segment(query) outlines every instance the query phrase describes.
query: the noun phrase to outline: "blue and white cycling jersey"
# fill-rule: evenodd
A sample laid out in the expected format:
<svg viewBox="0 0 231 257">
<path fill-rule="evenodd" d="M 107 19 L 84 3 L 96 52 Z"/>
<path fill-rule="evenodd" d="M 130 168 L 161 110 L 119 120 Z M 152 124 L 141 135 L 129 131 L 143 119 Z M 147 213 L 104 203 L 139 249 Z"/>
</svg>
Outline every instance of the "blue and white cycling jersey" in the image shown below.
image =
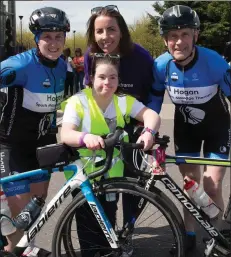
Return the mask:
<svg viewBox="0 0 231 257">
<path fill-rule="evenodd" d="M 64 86 L 66 75 L 66 65 L 63 59 L 59 58 L 56 66 L 52 68 L 41 63 L 36 53 L 36 48 L 28 51 L 11 57 L 0 63 L 1 70 L 0 75 L 0 142 L 14 143 L 17 142 L 34 141 L 47 134 L 52 122 L 55 122 L 55 112 L 59 107 L 63 99 L 64 91 Z"/>
<path fill-rule="evenodd" d="M 206 113 L 208 111 L 214 115 L 220 108 L 217 104 L 224 107 L 226 105 L 224 95 L 228 97 L 231 95 L 231 89 L 230 68 L 226 61 L 217 53 L 215 51 L 202 47 L 196 46 L 196 54 L 194 60 L 189 65 L 184 68 L 174 62 L 171 55 L 167 52 L 157 58 L 154 62 L 154 67 L 153 69 L 155 81 L 152 88 L 152 93 L 150 96 L 148 107 L 152 108 L 159 113 L 162 105 L 165 90 L 166 88 L 173 103 L 178 107 L 182 105 L 194 106 L 195 108 L 199 108 Z M 216 105 L 212 105 L 211 101 L 216 99 Z"/>
</svg>

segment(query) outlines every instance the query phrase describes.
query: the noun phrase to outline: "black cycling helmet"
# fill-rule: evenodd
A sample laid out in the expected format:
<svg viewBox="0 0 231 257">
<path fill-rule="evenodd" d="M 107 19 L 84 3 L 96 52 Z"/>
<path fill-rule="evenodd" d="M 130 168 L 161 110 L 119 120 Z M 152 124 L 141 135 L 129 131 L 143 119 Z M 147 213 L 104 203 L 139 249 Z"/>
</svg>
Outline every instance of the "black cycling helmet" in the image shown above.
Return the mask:
<svg viewBox="0 0 231 257">
<path fill-rule="evenodd" d="M 29 27 L 30 31 L 34 34 L 36 34 L 40 32 L 51 32 L 58 31 L 69 32 L 70 30 L 70 24 L 69 20 L 66 15 L 66 13 L 59 9 L 51 7 L 46 7 L 35 10 L 32 14 L 31 14 L 29 23 Z"/>
<path fill-rule="evenodd" d="M 160 35 L 163 35 L 169 31 L 178 29 L 187 28 L 199 29 L 200 27 L 200 21 L 198 16 L 196 12 L 189 7 L 188 6 L 180 5 L 176 5 L 166 10 L 160 18 L 158 22 L 159 24 L 160 31 Z"/>
</svg>

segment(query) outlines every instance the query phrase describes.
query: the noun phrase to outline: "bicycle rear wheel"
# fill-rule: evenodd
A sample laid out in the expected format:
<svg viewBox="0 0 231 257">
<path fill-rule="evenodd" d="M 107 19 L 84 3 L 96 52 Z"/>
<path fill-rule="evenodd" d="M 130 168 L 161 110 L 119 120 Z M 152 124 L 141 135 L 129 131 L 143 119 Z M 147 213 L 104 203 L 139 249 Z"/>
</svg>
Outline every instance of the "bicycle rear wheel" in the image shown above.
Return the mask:
<svg viewBox="0 0 231 257">
<path fill-rule="evenodd" d="M 122 208 L 121 195 L 127 194 L 142 198 L 146 201 L 145 207 L 136 220 L 132 234 L 132 240 L 130 235 L 124 241 L 124 238 L 120 240 L 121 249 L 120 253 L 116 251 L 113 256 L 160 257 L 169 256 L 169 251 L 174 243 L 176 246 L 176 250 L 175 257 L 184 257 L 184 247 L 185 233 L 183 221 L 179 217 L 180 215 L 177 209 L 172 209 L 172 202 L 165 196 L 163 198 L 159 191 L 148 192 L 134 183 L 129 183 L 125 180 L 121 179 L 113 179 L 111 180 L 106 180 L 94 189 L 95 195 L 100 198 L 105 197 L 106 194 L 115 194 L 118 200 L 117 205 L 118 207 L 116 215 L 115 232 L 119 233 L 123 226 L 123 213 Z M 80 249 L 78 237 L 76 229 L 75 212 L 81 209 L 86 203 L 84 196 L 80 193 L 73 200 L 60 216 L 55 229 L 52 244 L 52 253 L 54 257 L 61 257 L 65 256 L 76 257 L 80 256 Z M 103 249 L 112 251 L 109 244 Z M 91 228 L 84 227 L 87 230 L 91 231 Z M 102 249 L 102 246 L 98 246 L 98 249 Z M 95 242 L 88 242 L 96 245 Z M 95 233 L 92 228 L 91 233 Z M 120 254 L 122 251 L 125 255 Z"/>
</svg>

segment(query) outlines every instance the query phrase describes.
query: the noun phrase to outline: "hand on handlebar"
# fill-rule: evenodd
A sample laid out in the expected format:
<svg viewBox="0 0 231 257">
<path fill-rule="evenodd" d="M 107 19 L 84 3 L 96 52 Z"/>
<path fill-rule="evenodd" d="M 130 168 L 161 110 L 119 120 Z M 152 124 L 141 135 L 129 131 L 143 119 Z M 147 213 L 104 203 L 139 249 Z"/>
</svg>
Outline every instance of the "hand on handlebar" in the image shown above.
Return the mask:
<svg viewBox="0 0 231 257">
<path fill-rule="evenodd" d="M 138 139 L 136 143 L 140 143 L 142 142 L 144 143 L 144 147 L 143 150 L 146 151 L 150 149 L 150 147 L 151 149 L 154 143 L 154 138 L 150 132 L 146 132 L 142 134 Z"/>
<path fill-rule="evenodd" d="M 103 138 L 99 136 L 91 134 L 86 134 L 84 137 L 83 141 L 88 149 L 91 150 L 98 150 L 102 148 L 105 148 L 105 144 Z"/>
</svg>

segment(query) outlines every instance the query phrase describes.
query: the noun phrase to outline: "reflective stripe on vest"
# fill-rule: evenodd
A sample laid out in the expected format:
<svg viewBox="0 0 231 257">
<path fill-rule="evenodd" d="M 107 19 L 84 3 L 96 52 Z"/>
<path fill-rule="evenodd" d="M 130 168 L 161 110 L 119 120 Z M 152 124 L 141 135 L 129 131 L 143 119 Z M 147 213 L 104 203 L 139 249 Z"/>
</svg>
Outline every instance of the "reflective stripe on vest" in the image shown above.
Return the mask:
<svg viewBox="0 0 231 257">
<path fill-rule="evenodd" d="M 62 110 L 64 110 L 66 103 L 71 104 L 76 111 L 81 121 L 81 123 L 78 129 L 79 131 L 86 132 L 96 135 L 103 136 L 109 134 L 110 132 L 109 128 L 101 111 L 97 104 L 92 95 L 92 89 L 83 89 L 82 92 L 75 95 L 61 104 Z M 130 121 L 130 115 L 135 98 L 128 96 L 118 96 L 114 95 L 113 98 L 116 114 L 116 121 L 118 126 L 123 128 L 125 125 L 125 119 L 127 123 Z M 123 172 L 124 166 L 122 161 L 117 158 L 120 154 L 119 150 L 115 148 L 114 150 L 112 163 L 114 163 L 106 176 L 111 177 L 119 177 L 123 176 Z M 105 159 L 105 152 L 102 150 L 93 151 L 86 149 L 81 149 L 77 151 L 79 151 L 81 159 L 84 165 L 88 160 L 91 156 L 94 160 L 94 156 Z M 103 167 L 95 167 L 95 162 L 91 160 L 85 168 L 87 174 L 100 169 Z M 128 141 L 128 136 L 124 136 L 124 140 Z M 66 178 L 68 178 L 72 175 L 67 175 L 66 171 L 65 174 Z"/>
</svg>

